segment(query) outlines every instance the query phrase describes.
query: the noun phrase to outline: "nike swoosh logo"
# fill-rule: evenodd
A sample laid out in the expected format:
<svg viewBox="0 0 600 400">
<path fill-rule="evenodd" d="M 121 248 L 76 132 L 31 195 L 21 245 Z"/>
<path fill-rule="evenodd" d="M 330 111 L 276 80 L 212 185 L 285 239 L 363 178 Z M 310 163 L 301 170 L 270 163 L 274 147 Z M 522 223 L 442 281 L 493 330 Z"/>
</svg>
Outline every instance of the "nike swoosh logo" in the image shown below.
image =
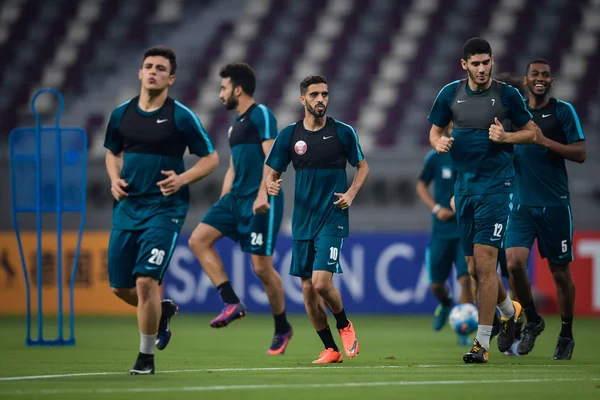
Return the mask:
<svg viewBox="0 0 600 400">
<path fill-rule="evenodd" d="M 160 124 L 165 122 L 169 120 L 168 119 L 164 119 L 160 120 L 162 119 L 157 119 L 157 124 Z"/>
<path fill-rule="evenodd" d="M 261 246 L 252 246 L 251 249 L 252 251 L 257 250 L 261 248 Z"/>
<path fill-rule="evenodd" d="M 336 265 L 337 263 L 337 261 L 332 261 L 334 262 L 328 262 L 327 265 Z"/>
<path fill-rule="evenodd" d="M 490 238 L 490 241 L 496 241 L 501 240 L 501 238 Z"/>
<path fill-rule="evenodd" d="M 323 139 L 326 140 L 333 137 L 334 136 L 326 136 L 328 137 L 324 136 Z"/>
<path fill-rule="evenodd" d="M 546 118 L 551 116 L 551 114 L 542 114 L 542 118 Z"/>
<path fill-rule="evenodd" d="M 462 103 L 466 102 L 466 100 L 457 100 L 457 103 Z"/>
<path fill-rule="evenodd" d="M 354 354 L 356 352 L 357 344 L 358 346 L 358 342 L 355 338 L 355 340 L 351 349 L 350 349 L 347 351 L 351 354 Z"/>
<path fill-rule="evenodd" d="M 561 254 L 563 255 L 559 255 L 559 259 L 560 259 L 564 258 L 568 256 L 568 254 Z"/>
<path fill-rule="evenodd" d="M 148 270 L 155 270 L 159 268 L 158 266 L 151 266 L 147 265 L 145 268 Z"/>
</svg>

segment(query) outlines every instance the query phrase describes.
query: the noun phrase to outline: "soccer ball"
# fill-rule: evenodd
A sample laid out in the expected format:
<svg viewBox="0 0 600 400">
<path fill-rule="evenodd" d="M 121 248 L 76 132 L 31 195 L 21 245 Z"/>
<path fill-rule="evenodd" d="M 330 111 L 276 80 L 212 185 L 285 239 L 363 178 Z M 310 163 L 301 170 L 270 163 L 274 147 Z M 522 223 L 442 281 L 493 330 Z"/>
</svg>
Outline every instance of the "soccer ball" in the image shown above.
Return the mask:
<svg viewBox="0 0 600 400">
<path fill-rule="evenodd" d="M 475 305 L 468 303 L 459 304 L 452 308 L 449 317 L 449 323 L 451 327 L 456 333 L 463 334 L 469 334 L 475 331 L 478 325 L 478 311 Z"/>
</svg>

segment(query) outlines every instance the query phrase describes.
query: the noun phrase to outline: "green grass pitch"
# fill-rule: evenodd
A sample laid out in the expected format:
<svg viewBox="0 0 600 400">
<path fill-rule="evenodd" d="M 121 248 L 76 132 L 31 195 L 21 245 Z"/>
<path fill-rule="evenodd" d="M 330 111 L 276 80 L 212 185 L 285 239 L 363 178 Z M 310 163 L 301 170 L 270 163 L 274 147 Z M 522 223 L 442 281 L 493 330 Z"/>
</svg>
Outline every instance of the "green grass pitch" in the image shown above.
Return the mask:
<svg viewBox="0 0 600 400">
<path fill-rule="evenodd" d="M 354 359 L 345 358 L 342 364 L 319 366 L 311 364 L 323 347 L 305 315 L 297 314 L 291 316 L 295 334 L 284 356 L 265 355 L 273 333 L 272 317 L 262 314 L 254 314 L 223 329 L 210 329 L 209 322 L 213 315 L 188 315 L 177 315 L 172 321 L 173 338 L 168 348 L 156 353 L 156 374 L 152 376 L 129 376 L 125 373 L 134 363 L 139 347 L 139 335 L 135 317 L 77 317 L 76 322 L 76 346 L 71 348 L 27 348 L 24 344 L 25 318 L 0 317 L 0 399 L 172 399 L 322 399 L 467 399 L 474 398 L 494 399 L 521 398 L 544 399 L 600 399 L 600 351 L 597 338 L 600 331 L 600 319 L 575 318 L 574 329 L 576 343 L 573 361 L 551 361 L 560 323 L 558 318 L 547 318 L 546 331 L 540 336 L 532 353 L 522 357 L 506 357 L 496 349 L 496 340 L 492 341 L 489 364 L 483 365 L 464 365 L 461 356 L 468 348 L 458 346 L 448 327 L 438 333 L 431 331 L 431 317 L 397 316 L 351 316 L 360 341 L 360 354 Z M 49 323 L 46 335 L 54 334 Z M 342 342 L 336 332 L 335 337 L 339 346 Z"/>
</svg>

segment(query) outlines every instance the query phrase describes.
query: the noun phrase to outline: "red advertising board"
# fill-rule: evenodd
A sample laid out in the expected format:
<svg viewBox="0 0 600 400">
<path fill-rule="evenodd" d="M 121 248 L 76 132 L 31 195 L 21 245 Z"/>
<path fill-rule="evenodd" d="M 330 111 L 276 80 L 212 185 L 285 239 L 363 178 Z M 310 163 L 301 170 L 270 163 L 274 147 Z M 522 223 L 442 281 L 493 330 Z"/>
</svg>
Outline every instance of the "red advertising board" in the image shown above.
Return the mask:
<svg viewBox="0 0 600 400">
<path fill-rule="evenodd" d="M 571 264 L 571 272 L 576 289 L 575 315 L 600 315 L 600 231 L 593 232 L 587 231 L 576 231 L 573 238 L 573 247 L 575 259 Z M 533 273 L 536 291 L 545 299 L 544 309 L 548 312 L 558 313 L 558 307 L 556 299 L 556 288 L 546 260 L 540 257 L 539 253 L 536 249 L 534 252 Z"/>
</svg>

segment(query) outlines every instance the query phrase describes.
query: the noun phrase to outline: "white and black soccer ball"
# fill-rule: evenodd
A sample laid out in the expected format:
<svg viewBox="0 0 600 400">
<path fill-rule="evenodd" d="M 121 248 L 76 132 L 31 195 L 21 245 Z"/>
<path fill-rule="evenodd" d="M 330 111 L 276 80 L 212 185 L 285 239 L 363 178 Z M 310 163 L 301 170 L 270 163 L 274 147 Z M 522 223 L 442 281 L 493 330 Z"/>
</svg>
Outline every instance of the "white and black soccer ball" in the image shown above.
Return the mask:
<svg viewBox="0 0 600 400">
<path fill-rule="evenodd" d="M 463 304 L 459 304 L 452 308 L 449 317 L 449 324 L 453 331 L 460 334 L 469 334 L 475 331 L 478 325 L 478 311 L 476 306 L 470 303 L 465 303 Z"/>
</svg>

